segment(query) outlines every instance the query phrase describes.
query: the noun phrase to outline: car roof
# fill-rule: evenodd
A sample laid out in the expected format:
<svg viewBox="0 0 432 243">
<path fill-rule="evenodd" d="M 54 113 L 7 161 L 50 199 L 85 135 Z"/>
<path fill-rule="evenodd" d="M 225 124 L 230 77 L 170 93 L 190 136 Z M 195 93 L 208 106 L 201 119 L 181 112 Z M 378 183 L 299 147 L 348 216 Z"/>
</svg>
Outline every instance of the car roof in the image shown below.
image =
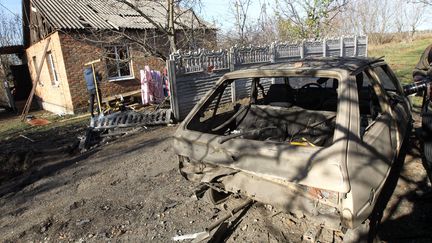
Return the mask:
<svg viewBox="0 0 432 243">
<path fill-rule="evenodd" d="M 384 63 L 384 59 L 380 58 L 356 57 L 313 57 L 309 58 L 302 59 L 276 63 L 255 65 L 254 67 L 248 68 L 245 70 L 293 70 L 297 69 L 320 70 L 345 70 L 351 73 L 361 70 L 374 63 Z M 238 72 L 242 72 L 246 69 L 241 69 L 232 73 Z"/>
</svg>

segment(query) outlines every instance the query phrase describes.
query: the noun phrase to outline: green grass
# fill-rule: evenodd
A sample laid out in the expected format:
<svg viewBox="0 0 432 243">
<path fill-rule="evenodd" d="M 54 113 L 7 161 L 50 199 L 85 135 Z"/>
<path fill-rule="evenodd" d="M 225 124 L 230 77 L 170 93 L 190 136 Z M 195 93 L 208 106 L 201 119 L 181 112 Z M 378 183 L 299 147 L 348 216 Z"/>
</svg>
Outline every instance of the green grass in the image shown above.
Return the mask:
<svg viewBox="0 0 432 243">
<path fill-rule="evenodd" d="M 45 111 L 30 112 L 37 118 L 42 118 L 47 120 L 51 122 L 50 124 L 41 126 L 32 126 L 27 123 L 20 120 L 20 116 L 10 115 L 12 114 L 0 114 L 8 117 L 3 117 L 0 120 L 0 141 L 11 139 L 16 137 L 20 135 L 24 135 L 32 133 L 43 133 L 53 128 L 58 127 L 68 126 L 75 123 L 81 123 L 85 122 L 89 120 L 89 116 L 84 115 L 77 116 L 69 115 L 63 116 L 59 116 L 49 112 Z"/>
<path fill-rule="evenodd" d="M 417 39 L 410 42 L 406 42 L 390 43 L 377 46 L 370 45 L 368 51 L 368 55 L 371 57 L 379 57 L 384 56 L 385 61 L 391 66 L 402 83 L 404 84 L 412 82 L 412 71 L 419 60 L 420 57 L 426 47 L 432 43 L 430 38 L 423 38 L 421 39 Z"/>
<path fill-rule="evenodd" d="M 389 64 L 402 84 L 412 83 L 412 71 L 419 60 L 421 55 L 427 46 L 431 44 L 431 36 L 425 36 L 425 37 L 416 39 L 411 42 L 401 42 L 389 43 L 381 45 L 370 45 L 368 49 L 368 56 L 373 57 L 379 57 L 384 56 L 384 60 Z M 411 97 L 412 102 L 414 107 L 421 107 L 422 97 Z"/>
</svg>

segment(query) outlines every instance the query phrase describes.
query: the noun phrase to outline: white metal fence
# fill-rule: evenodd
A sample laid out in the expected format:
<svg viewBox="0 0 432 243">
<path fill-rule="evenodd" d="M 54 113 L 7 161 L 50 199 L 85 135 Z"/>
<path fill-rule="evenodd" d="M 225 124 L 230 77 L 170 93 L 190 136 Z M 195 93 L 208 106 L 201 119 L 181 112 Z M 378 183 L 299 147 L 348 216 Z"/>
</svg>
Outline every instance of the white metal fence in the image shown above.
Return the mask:
<svg viewBox="0 0 432 243">
<path fill-rule="evenodd" d="M 170 82 L 171 100 L 171 105 L 175 118 L 180 121 L 185 118 L 190 111 L 202 97 L 205 93 L 213 87 L 217 80 L 227 72 L 255 66 L 256 64 L 271 63 L 275 63 L 305 58 L 306 57 L 338 57 L 367 56 L 367 45 L 368 41 L 367 36 L 354 36 L 350 37 L 343 37 L 318 41 L 304 41 L 300 43 L 275 43 L 265 46 L 233 47 L 228 50 L 213 51 L 205 50 L 200 50 L 196 52 L 183 53 L 179 52 L 170 55 L 170 59 L 168 62 L 168 73 Z M 234 84 L 225 99 L 230 97 L 234 99 L 247 91 L 248 87 L 244 85 Z"/>
</svg>

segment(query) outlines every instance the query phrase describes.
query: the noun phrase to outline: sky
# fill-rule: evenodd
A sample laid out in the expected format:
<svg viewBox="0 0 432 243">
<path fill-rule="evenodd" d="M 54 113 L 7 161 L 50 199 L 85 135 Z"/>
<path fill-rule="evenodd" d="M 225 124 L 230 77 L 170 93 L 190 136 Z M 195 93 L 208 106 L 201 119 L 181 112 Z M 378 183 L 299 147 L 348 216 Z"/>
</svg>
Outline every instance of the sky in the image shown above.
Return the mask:
<svg viewBox="0 0 432 243">
<path fill-rule="evenodd" d="M 230 12 L 229 7 L 229 0 L 202 0 L 203 9 L 198 9 L 198 15 L 203 17 L 206 20 L 212 23 L 216 23 L 222 30 L 227 30 L 233 26 L 232 22 L 233 18 Z M 8 9 L 17 14 L 21 15 L 21 0 L 0 0 L 0 4 L 4 5 L 0 7 L 0 8 L 4 14 L 12 14 L 6 9 Z M 251 16 L 259 16 L 260 10 L 260 1 L 254 0 L 249 10 Z"/>
<path fill-rule="evenodd" d="M 217 27 L 219 27 L 223 30 L 227 30 L 233 27 L 234 18 L 232 14 L 229 6 L 230 0 L 202 0 L 203 8 L 198 14 L 211 23 L 215 23 Z M 260 2 L 262 1 L 253 0 L 249 10 L 250 17 L 257 19 L 260 14 Z"/>
<path fill-rule="evenodd" d="M 206 20 L 212 23 L 215 23 L 217 27 L 224 31 L 231 29 L 233 26 L 233 17 L 229 5 L 230 0 L 202 0 L 202 9 L 197 9 L 197 14 L 202 17 Z M 3 13 L 11 15 L 10 11 L 15 13 L 21 16 L 21 0 L 0 0 L 0 8 Z M 252 5 L 249 10 L 249 19 L 257 19 L 260 14 L 260 3 L 267 0 L 252 0 Z M 421 25 L 419 29 L 431 29 L 432 22 L 429 16 L 425 22 Z"/>
<path fill-rule="evenodd" d="M 21 15 L 21 0 L 0 0 L 0 4 L 4 6 L 0 6 L 0 10 L 1 9 L 3 13 L 12 15 L 12 14 L 9 10 L 16 14 Z"/>
</svg>

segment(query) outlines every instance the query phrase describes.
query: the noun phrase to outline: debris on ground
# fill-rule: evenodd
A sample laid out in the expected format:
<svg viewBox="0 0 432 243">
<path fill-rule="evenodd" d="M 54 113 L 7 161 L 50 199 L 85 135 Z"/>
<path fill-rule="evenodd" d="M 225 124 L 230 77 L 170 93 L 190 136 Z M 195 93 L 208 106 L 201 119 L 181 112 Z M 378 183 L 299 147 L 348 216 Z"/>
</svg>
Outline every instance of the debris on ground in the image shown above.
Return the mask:
<svg viewBox="0 0 432 243">
<path fill-rule="evenodd" d="M 33 119 L 28 119 L 26 122 L 32 126 L 42 126 L 50 124 L 51 122 L 45 119 L 41 118 L 31 118 Z"/>
<path fill-rule="evenodd" d="M 42 163 L 36 163 L 32 173 L 22 174 L 18 177 L 10 178 L 0 186 L 0 190 L 9 192 L 0 196 L 0 238 L 6 242 L 58 242 L 102 242 L 106 241 L 133 242 L 137 241 L 168 242 L 190 233 L 204 232 L 209 225 L 223 216 L 229 210 L 235 207 L 236 200 L 230 200 L 216 206 L 203 199 L 191 200 L 191 193 L 200 185 L 184 180 L 178 172 L 178 159 L 175 155 L 171 145 L 171 138 L 175 131 L 175 127 L 160 126 L 142 133 L 136 133 L 83 154 L 69 155 L 65 158 L 47 159 Z M 431 186 L 421 163 L 418 142 L 412 142 L 398 184 L 384 212 L 379 234 L 381 239 L 388 242 L 405 241 L 430 242 L 432 238 L 431 228 L 432 202 L 412 196 L 422 192 L 430 191 Z M 215 228 L 221 232 L 226 242 L 301 242 L 305 232 L 309 229 L 308 219 L 301 213 L 275 213 L 275 209 L 270 211 L 262 204 L 254 202 L 245 213 L 239 212 L 234 216 Z M 49 147 L 70 142 L 71 137 L 83 132 L 82 128 L 73 127 L 44 134 L 54 140 L 42 145 Z M 341 242 L 341 236 L 324 229 L 320 234 L 321 242 Z M 13 146 L 2 144 L 5 148 L 20 151 L 16 144 L 31 145 L 30 141 L 16 136 L 16 142 Z M 25 135 L 39 142 L 48 139 L 32 134 Z M 92 220 L 79 226 L 75 224 L 85 219 Z M 212 240 L 217 238 L 218 232 L 211 236 Z M 23 159 L 27 154 L 23 153 L 19 159 Z M 20 187 L 13 188 L 17 183 L 21 183 Z M 49 218 L 52 225 L 46 224 Z"/>
<path fill-rule="evenodd" d="M 192 240 L 198 238 L 205 237 L 203 236 L 208 236 L 208 232 L 205 231 L 201 232 L 190 234 L 178 236 L 174 236 L 172 239 L 174 241 L 175 241 Z"/>
<path fill-rule="evenodd" d="M 18 136 L 20 136 L 21 137 L 28 140 L 33 143 L 34 142 L 36 141 L 22 134 Z"/>
<path fill-rule="evenodd" d="M 84 152 L 96 147 L 97 145 L 115 137 L 129 135 L 140 131 L 143 129 L 147 130 L 149 126 L 168 125 L 173 123 L 172 112 L 169 106 L 169 99 L 167 98 L 158 104 L 154 104 L 145 106 L 135 103 L 128 103 L 124 100 L 117 101 L 114 107 L 109 106 L 109 109 L 99 116 L 90 118 L 90 125 L 86 130 L 85 135 L 79 136 L 79 151 Z"/>
</svg>

